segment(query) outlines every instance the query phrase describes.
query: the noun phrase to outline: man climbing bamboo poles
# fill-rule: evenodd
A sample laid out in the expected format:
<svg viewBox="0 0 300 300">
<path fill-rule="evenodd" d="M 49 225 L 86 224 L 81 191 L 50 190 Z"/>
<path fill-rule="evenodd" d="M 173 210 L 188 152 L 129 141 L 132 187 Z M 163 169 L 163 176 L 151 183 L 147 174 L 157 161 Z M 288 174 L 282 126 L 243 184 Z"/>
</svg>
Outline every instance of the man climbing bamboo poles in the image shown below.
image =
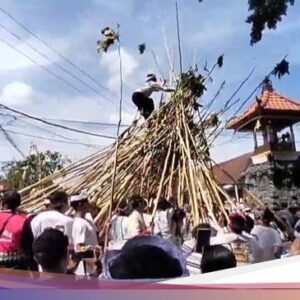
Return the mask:
<svg viewBox="0 0 300 300">
<path fill-rule="evenodd" d="M 176 90 L 175 89 L 168 87 L 167 88 L 164 84 L 158 83 L 155 74 L 148 74 L 147 76 L 146 85 L 139 89 L 138 89 L 133 93 L 132 98 L 133 103 L 136 105 L 141 115 L 146 119 L 148 119 L 151 114 L 154 110 L 154 101 L 150 97 L 153 92 L 157 92 L 161 91 L 166 92 L 173 92 Z"/>
</svg>

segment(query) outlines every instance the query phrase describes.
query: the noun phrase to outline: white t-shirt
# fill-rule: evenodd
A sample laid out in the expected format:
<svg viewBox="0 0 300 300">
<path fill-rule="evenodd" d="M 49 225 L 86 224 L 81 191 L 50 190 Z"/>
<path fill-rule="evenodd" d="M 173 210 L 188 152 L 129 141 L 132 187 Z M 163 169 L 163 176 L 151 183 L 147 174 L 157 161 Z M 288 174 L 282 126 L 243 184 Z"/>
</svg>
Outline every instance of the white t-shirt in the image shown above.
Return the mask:
<svg viewBox="0 0 300 300">
<path fill-rule="evenodd" d="M 127 230 L 126 234 L 127 234 L 126 238 L 129 239 L 141 234 L 144 229 L 145 231 L 146 227 L 144 219 L 143 214 L 139 213 L 138 211 L 134 210 L 130 215 L 127 220 Z"/>
<path fill-rule="evenodd" d="M 74 245 L 74 247 L 79 244 L 83 244 L 87 245 L 96 246 L 98 245 L 97 230 L 97 229 L 93 223 L 89 220 L 83 218 L 75 217 L 73 223 L 72 233 L 72 237 Z"/>
<path fill-rule="evenodd" d="M 98 246 L 97 229 L 93 223 L 89 220 L 83 218 L 77 217 L 75 217 L 73 223 L 72 236 L 74 244 L 74 249 L 76 249 L 76 245 L 83 244 L 87 245 L 88 246 Z M 84 269 L 83 261 L 82 263 L 81 261 L 75 273 L 77 275 L 86 275 Z M 93 269 L 89 266 L 89 263 L 93 261 L 93 259 L 85 259 L 87 269 L 86 270 L 87 274 L 91 274 L 93 273 Z"/>
<path fill-rule="evenodd" d="M 173 209 L 168 209 L 164 211 L 160 210 L 156 212 L 154 219 L 154 233 L 155 235 L 160 234 L 163 238 L 175 241 L 175 239 L 172 235 L 171 226 L 171 222 L 174 211 Z"/>
<path fill-rule="evenodd" d="M 154 82 L 148 82 L 145 86 L 135 91 L 143 94 L 147 97 L 150 97 L 153 92 L 163 91 L 167 91 L 168 89 L 169 88 L 165 87 L 161 84 Z"/>
<path fill-rule="evenodd" d="M 68 237 L 69 241 L 69 246 L 71 250 L 73 248 L 72 231 L 73 219 L 55 210 L 51 210 L 43 212 L 42 212 L 32 219 L 31 223 L 31 227 L 34 238 L 38 237 L 42 234 L 44 230 L 48 228 L 52 228 L 60 230 Z"/>
<path fill-rule="evenodd" d="M 127 227 L 128 217 L 126 216 L 122 216 L 116 215 L 114 216 L 113 216 L 111 221 L 110 238 L 112 243 L 124 240 L 127 236 Z"/>
<path fill-rule="evenodd" d="M 258 237 L 258 242 L 263 251 L 263 261 L 267 261 L 276 259 L 275 256 L 275 247 L 279 247 L 282 245 L 282 241 L 279 234 L 273 228 L 267 227 L 260 225 L 255 225 L 251 233 Z"/>
</svg>

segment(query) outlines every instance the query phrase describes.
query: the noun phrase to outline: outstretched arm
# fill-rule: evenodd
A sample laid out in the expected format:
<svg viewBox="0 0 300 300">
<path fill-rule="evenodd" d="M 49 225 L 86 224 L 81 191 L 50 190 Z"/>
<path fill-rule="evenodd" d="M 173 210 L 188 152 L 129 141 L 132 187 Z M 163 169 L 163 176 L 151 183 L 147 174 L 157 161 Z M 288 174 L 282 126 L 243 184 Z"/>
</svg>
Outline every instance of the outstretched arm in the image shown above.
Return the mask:
<svg viewBox="0 0 300 300">
<path fill-rule="evenodd" d="M 173 88 L 167 87 L 163 87 L 163 91 L 166 92 L 175 92 L 175 89 Z"/>
<path fill-rule="evenodd" d="M 175 90 L 176 89 L 163 85 L 165 84 L 155 83 L 151 83 L 150 85 L 153 89 L 154 87 L 154 90 L 158 92 L 158 91 L 169 92 L 174 92 Z"/>
</svg>

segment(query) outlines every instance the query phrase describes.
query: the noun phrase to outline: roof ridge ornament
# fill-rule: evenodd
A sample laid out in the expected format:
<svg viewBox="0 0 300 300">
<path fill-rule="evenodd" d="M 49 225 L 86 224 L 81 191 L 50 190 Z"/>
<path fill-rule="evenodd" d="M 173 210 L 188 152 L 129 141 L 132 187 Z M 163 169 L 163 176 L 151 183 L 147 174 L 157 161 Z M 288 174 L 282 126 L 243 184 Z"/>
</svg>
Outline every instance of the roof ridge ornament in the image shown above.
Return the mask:
<svg viewBox="0 0 300 300">
<path fill-rule="evenodd" d="M 266 78 L 263 83 L 262 88 L 262 93 L 266 91 L 273 92 L 274 90 L 272 83 L 272 81 L 268 78 Z"/>
</svg>

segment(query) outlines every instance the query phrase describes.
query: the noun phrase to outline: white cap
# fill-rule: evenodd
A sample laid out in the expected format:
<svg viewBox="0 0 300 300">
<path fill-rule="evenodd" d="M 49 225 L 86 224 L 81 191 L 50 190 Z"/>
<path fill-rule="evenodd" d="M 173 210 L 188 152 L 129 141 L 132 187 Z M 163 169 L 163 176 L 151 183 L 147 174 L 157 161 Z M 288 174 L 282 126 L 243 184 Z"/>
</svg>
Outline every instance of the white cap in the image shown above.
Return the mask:
<svg viewBox="0 0 300 300">
<path fill-rule="evenodd" d="M 47 197 L 44 201 L 44 205 L 50 205 L 51 203 L 51 202 Z"/>
<path fill-rule="evenodd" d="M 70 198 L 69 202 L 72 203 L 81 201 L 86 200 L 88 200 L 88 195 L 84 193 L 82 193 L 78 195 L 72 195 Z"/>
</svg>

